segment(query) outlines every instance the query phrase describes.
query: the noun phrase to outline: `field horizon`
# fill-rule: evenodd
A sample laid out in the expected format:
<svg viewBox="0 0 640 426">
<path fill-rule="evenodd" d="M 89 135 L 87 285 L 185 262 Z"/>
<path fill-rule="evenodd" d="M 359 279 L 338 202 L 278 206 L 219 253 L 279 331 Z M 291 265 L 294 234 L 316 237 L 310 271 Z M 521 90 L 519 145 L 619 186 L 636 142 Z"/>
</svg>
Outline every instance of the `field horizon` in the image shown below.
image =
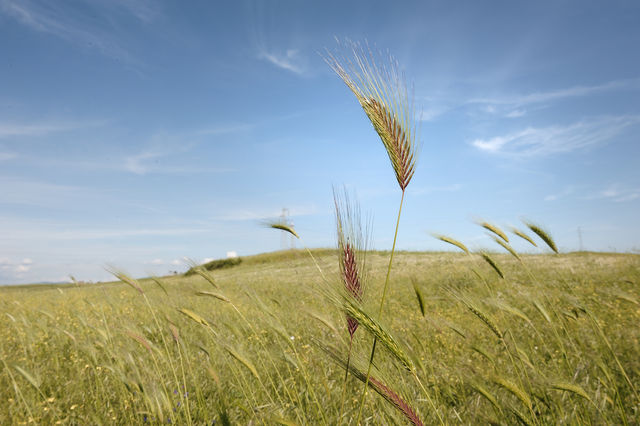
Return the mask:
<svg viewBox="0 0 640 426">
<path fill-rule="evenodd" d="M 275 258 L 283 258 L 301 256 L 308 256 L 306 249 L 300 248 L 292 248 L 269 251 L 246 255 L 239 255 L 235 257 L 226 257 L 214 258 L 209 261 L 201 263 L 201 265 L 223 261 L 229 259 L 240 259 L 243 263 L 246 259 L 251 263 L 262 262 L 266 259 Z M 8 283 L 4 284 L 0 284 L 0 289 L 7 287 L 44 287 L 48 286 L 57 287 L 57 286 L 66 287 L 80 285 L 107 284 L 116 284 L 121 283 L 118 279 L 113 280 L 95 281 L 76 280 L 76 282 L 71 280 L 67 281 L 45 281 L 20 284 Z M 596 255 L 611 256 L 621 255 L 640 256 L 636 250 L 624 251 L 573 250 L 560 252 L 559 255 L 577 256 L 578 255 Z M 400 253 L 422 255 L 441 255 L 445 254 L 460 255 L 456 250 L 396 250 L 396 253 Z M 184 275 L 192 268 L 179 272 L 162 275 L 147 275 L 132 277 L 138 280 L 147 280 L 153 277 L 158 278 L 166 278 Z M 316 247 L 308 250 L 315 255 L 320 254 L 325 255 L 329 253 L 337 255 L 337 249 L 329 247 Z M 546 252 L 536 251 L 524 251 L 518 252 L 522 256 L 539 256 L 554 255 L 551 251 Z M 391 250 L 370 250 L 367 252 L 381 255 L 388 255 Z M 488 249 L 487 252 L 496 255 L 509 255 L 497 249 Z M 120 270 L 117 265 L 113 266 L 118 270 Z M 73 277 L 73 272 L 68 275 Z"/>
</svg>

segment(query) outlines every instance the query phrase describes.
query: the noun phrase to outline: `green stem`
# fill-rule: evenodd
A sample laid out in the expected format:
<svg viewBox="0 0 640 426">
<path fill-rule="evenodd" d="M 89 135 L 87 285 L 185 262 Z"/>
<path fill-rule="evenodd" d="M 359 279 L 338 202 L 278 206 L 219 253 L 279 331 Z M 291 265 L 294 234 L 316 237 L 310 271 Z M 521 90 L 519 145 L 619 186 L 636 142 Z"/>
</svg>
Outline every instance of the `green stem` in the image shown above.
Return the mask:
<svg viewBox="0 0 640 426">
<path fill-rule="evenodd" d="M 381 319 L 384 303 L 386 296 L 392 264 L 396 243 L 399 225 L 402 209 L 405 192 L 403 188 L 395 230 L 393 243 L 388 266 L 384 287 L 378 314 L 378 320 Z M 374 338 L 365 382 L 356 424 L 359 425 L 366 397 L 371 370 L 376 350 L 377 338 Z"/>
<path fill-rule="evenodd" d="M 344 380 L 343 389 L 341 400 L 340 410 L 338 418 L 337 425 L 341 423 L 342 414 L 343 414 L 344 401 L 346 393 L 347 381 L 350 363 L 351 354 L 352 350 L 353 337 L 351 337 L 346 367 Z"/>
</svg>

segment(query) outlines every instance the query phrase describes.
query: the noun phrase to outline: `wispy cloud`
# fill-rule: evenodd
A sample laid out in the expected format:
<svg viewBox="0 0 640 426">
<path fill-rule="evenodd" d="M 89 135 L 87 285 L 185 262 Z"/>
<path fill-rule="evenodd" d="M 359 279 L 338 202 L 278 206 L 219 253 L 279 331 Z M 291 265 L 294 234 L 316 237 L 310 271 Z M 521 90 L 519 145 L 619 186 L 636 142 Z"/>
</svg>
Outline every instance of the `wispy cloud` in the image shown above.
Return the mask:
<svg viewBox="0 0 640 426">
<path fill-rule="evenodd" d="M 143 175 L 147 173 L 152 170 L 153 166 L 149 165 L 148 162 L 155 159 L 168 155 L 167 153 L 163 153 L 156 151 L 143 151 L 143 152 L 133 155 L 125 157 L 123 165 L 124 169 L 132 173 L 136 174 Z"/>
<path fill-rule="evenodd" d="M 585 198 L 590 199 L 596 199 L 607 200 L 615 202 L 626 202 L 635 200 L 640 198 L 640 188 L 631 188 L 619 183 L 613 183 L 607 187 L 594 192 Z"/>
<path fill-rule="evenodd" d="M 0 152 L 0 161 L 4 161 L 13 159 L 17 157 L 17 154 L 9 152 Z"/>
<path fill-rule="evenodd" d="M 574 151 L 603 143 L 617 135 L 630 126 L 640 123 L 640 116 L 630 116 L 600 117 L 581 121 L 565 126 L 553 126 L 541 128 L 528 127 L 520 131 L 487 139 L 477 139 L 472 141 L 472 145 L 480 150 L 488 153 L 509 155 L 521 157 L 540 156 Z"/>
<path fill-rule="evenodd" d="M 0 191 L 3 195 L 0 199 L 0 204 L 17 204 L 35 206 L 48 206 L 62 204 L 91 196 L 91 191 L 76 186 L 62 185 L 32 180 L 27 180 L 19 178 L 7 177 L 0 176 Z"/>
<path fill-rule="evenodd" d="M 258 56 L 259 59 L 263 59 L 278 67 L 292 72 L 301 76 L 305 71 L 304 60 L 297 49 L 288 49 L 283 53 L 278 53 L 264 49 L 261 49 Z"/>
<path fill-rule="evenodd" d="M 463 110 L 470 112 L 477 112 L 503 118 L 515 119 L 523 117 L 532 111 L 547 107 L 554 102 L 574 98 L 586 97 L 599 94 L 617 91 L 627 91 L 640 90 L 640 78 L 633 78 L 608 81 L 603 84 L 574 86 L 555 90 L 541 91 L 525 94 L 512 94 L 493 96 L 468 97 L 451 95 L 429 96 L 420 96 L 416 98 L 425 104 L 422 115 L 417 117 L 421 121 L 434 121 L 441 116 L 452 111 Z"/>
<path fill-rule="evenodd" d="M 532 104 L 549 102 L 569 98 L 587 96 L 600 93 L 617 90 L 640 90 L 640 78 L 624 79 L 610 81 L 599 85 L 583 86 L 578 86 L 550 91 L 536 92 L 524 95 L 516 95 L 500 97 L 474 98 L 467 101 L 466 103 L 473 104 L 501 105 L 524 106 Z"/>
<path fill-rule="evenodd" d="M 124 13 L 137 19 L 146 22 L 152 19 L 155 13 L 150 4 L 142 1 L 118 1 L 114 2 L 102 1 L 86 1 L 83 8 L 75 8 L 72 14 L 60 3 L 43 2 L 31 0 L 16 1 L 6 0 L 0 0 L 0 12 L 14 19 L 32 30 L 53 35 L 81 47 L 95 50 L 106 56 L 132 64 L 138 63 L 137 59 L 125 48 L 123 43 L 115 36 L 116 30 L 113 26 L 110 16 Z"/>
<path fill-rule="evenodd" d="M 156 19 L 161 14 L 157 6 L 160 3 L 150 0 L 102 0 L 103 7 L 107 8 L 111 7 L 112 8 L 118 9 L 123 12 L 135 17 L 141 22 L 148 23 Z"/>
<path fill-rule="evenodd" d="M 426 108 L 419 112 L 417 119 L 421 121 L 428 122 L 433 121 L 450 110 L 450 108 L 443 105 L 434 105 Z"/>
<path fill-rule="evenodd" d="M 573 193 L 574 193 L 574 188 L 570 186 L 567 187 L 561 191 L 556 193 L 550 194 L 544 197 L 544 201 L 556 201 L 560 199 L 565 198 Z"/>
<path fill-rule="evenodd" d="M 70 121 L 59 121 L 47 121 L 27 123 L 4 122 L 0 122 L 0 139 L 11 137 L 46 136 L 51 134 L 71 131 L 79 129 L 105 125 L 105 120 Z"/>
<path fill-rule="evenodd" d="M 173 174 L 215 173 L 227 173 L 235 170 L 232 168 L 226 167 L 216 168 L 212 167 L 202 168 L 195 167 L 191 165 L 176 165 L 172 163 L 173 161 L 172 157 L 176 155 L 179 150 L 173 149 L 160 150 L 152 149 L 144 150 L 136 154 L 127 156 L 122 161 L 122 170 L 139 175 L 145 175 L 150 173 Z"/>
<path fill-rule="evenodd" d="M 507 118 L 516 118 L 523 117 L 525 114 L 526 116 L 526 111 L 521 109 L 517 109 L 510 111 L 504 116 Z"/>
<path fill-rule="evenodd" d="M 223 125 L 211 127 L 206 127 L 196 131 L 195 134 L 199 136 L 205 136 L 227 134 L 232 133 L 245 132 L 250 130 L 256 126 L 256 123 L 237 123 L 239 124 Z"/>
<path fill-rule="evenodd" d="M 0 218 L 7 225 L 0 226 L 4 241 L 18 241 L 33 240 L 43 242 L 85 240 L 101 240 L 146 237 L 178 236 L 210 233 L 214 232 L 213 228 L 194 226 L 181 227 L 173 228 L 169 227 L 129 228 L 112 229 L 108 228 L 85 228 L 81 227 L 73 228 L 54 223 L 27 221 L 21 221 L 10 218 Z"/>
</svg>

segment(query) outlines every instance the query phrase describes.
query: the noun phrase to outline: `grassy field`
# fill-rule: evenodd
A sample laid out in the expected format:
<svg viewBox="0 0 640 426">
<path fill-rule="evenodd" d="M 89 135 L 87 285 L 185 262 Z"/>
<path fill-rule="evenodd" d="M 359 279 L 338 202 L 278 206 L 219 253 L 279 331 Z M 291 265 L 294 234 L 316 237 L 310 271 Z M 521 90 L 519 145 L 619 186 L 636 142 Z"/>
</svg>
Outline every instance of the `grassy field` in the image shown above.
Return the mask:
<svg viewBox="0 0 640 426">
<path fill-rule="evenodd" d="M 498 271 L 478 254 L 396 252 L 382 323 L 364 324 L 367 313 L 376 311 L 388 262 L 388 252 L 370 252 L 366 260 L 371 270 L 362 307 L 343 304 L 337 254 L 332 250 L 313 250 L 322 273 L 305 251 L 280 252 L 243 258 L 242 262 L 199 274 L 99 284 L 0 287 L 0 424 L 300 424 L 354 424 L 357 413 L 374 332 L 380 340 L 362 418 L 366 424 L 518 424 L 640 424 L 640 287 L 640 255 L 579 253 L 556 255 L 521 255 L 521 261 L 508 254 L 490 253 Z M 344 311 L 364 316 L 354 337 L 349 376 L 344 384 L 349 339 Z"/>
</svg>

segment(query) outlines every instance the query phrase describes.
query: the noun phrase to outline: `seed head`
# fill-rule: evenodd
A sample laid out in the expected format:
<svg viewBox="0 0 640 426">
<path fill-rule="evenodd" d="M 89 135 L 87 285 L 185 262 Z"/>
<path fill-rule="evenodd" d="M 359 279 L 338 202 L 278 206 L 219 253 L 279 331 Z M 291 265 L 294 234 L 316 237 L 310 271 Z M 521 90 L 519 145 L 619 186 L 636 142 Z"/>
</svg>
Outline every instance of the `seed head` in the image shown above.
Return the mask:
<svg viewBox="0 0 640 426">
<path fill-rule="evenodd" d="M 404 192 L 415 172 L 417 149 L 415 138 L 415 123 L 413 99 L 409 97 L 404 79 L 398 69 L 397 63 L 390 55 L 375 54 L 369 49 L 365 51 L 360 45 L 346 41 L 342 49 L 349 52 L 348 59 L 344 54 L 339 57 L 330 53 L 324 59 L 354 94 L 381 139 L 390 160 L 400 187 Z M 380 64 L 376 61 L 376 57 L 382 58 Z"/>
</svg>

